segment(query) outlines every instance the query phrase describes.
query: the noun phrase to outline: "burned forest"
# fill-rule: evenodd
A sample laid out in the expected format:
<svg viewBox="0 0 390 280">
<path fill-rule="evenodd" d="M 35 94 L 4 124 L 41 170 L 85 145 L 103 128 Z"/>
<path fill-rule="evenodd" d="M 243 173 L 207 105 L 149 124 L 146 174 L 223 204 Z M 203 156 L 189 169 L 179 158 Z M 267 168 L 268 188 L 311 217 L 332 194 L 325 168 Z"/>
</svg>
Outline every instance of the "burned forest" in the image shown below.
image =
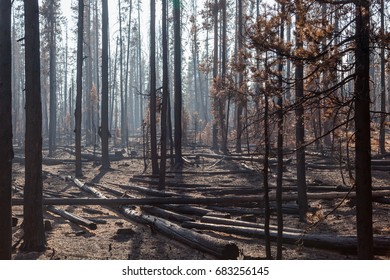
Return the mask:
<svg viewBox="0 0 390 280">
<path fill-rule="evenodd" d="M 160 0 L 0 0 L 0 260 L 209 260 L 232 259 L 257 260 L 308 260 L 390 260 L 390 31 L 390 5 L 389 1 L 227 0 Z"/>
</svg>

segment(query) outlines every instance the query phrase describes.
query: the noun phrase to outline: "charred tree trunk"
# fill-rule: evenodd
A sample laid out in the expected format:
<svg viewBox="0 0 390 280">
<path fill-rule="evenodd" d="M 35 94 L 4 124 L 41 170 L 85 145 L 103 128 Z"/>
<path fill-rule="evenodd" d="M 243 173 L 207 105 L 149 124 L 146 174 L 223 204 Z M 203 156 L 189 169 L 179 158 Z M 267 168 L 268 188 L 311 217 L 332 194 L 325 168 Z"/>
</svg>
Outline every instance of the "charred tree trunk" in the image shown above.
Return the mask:
<svg viewBox="0 0 390 280">
<path fill-rule="evenodd" d="M 276 194 L 277 216 L 277 250 L 276 259 L 281 260 L 282 258 L 283 232 L 283 215 L 282 198 L 283 172 L 284 168 L 283 157 L 283 148 L 284 138 L 283 134 L 284 128 L 283 101 L 282 93 L 283 87 L 283 62 L 280 56 L 280 62 L 278 66 L 278 81 L 279 95 L 277 101 L 277 117 L 278 121 L 277 136 L 277 165 Z M 283 16 L 281 17 L 280 32 L 280 36 L 281 40 L 284 40 L 284 26 L 285 22 Z M 283 3 L 281 6 L 281 14 L 284 15 L 285 13 L 285 6 Z"/>
<path fill-rule="evenodd" d="M 370 121 L 370 77 L 369 73 L 370 65 L 370 45 L 369 41 L 370 33 L 370 1 L 366 0 L 361 0 L 356 5 L 356 48 L 355 53 L 356 59 L 355 71 L 356 75 L 355 82 L 355 128 L 356 132 L 355 136 L 356 140 L 355 149 L 356 163 L 355 167 L 356 177 L 356 196 L 357 202 L 356 206 L 357 218 L 358 259 L 373 259 L 373 236 L 372 213 L 372 190 L 371 167 Z"/>
<path fill-rule="evenodd" d="M 164 189 L 165 185 L 166 167 L 167 143 L 167 128 L 168 98 L 169 92 L 168 53 L 168 43 L 167 20 L 167 0 L 162 0 L 162 37 L 163 59 L 163 80 L 162 97 L 161 120 L 161 155 L 159 175 L 159 187 Z"/>
<path fill-rule="evenodd" d="M 157 141 L 157 126 L 156 113 L 157 109 L 156 104 L 156 52 L 155 29 L 155 9 L 156 9 L 154 0 L 150 0 L 150 5 L 151 16 L 150 23 L 150 107 L 149 111 L 150 117 L 150 125 L 151 147 L 152 173 L 155 175 L 159 174 L 158 169 L 158 164 Z"/>
<path fill-rule="evenodd" d="M 243 55 L 241 51 L 243 47 L 243 41 L 242 37 L 243 29 L 243 1 L 237 1 L 238 7 L 238 30 L 236 35 L 238 44 L 238 59 L 239 67 L 240 71 L 238 75 L 238 86 L 239 92 L 242 87 L 244 76 L 242 72 L 245 70 L 240 68 L 243 64 Z M 242 132 L 242 119 L 241 121 L 243 111 L 243 107 L 244 97 L 242 92 L 238 98 L 237 105 L 236 113 L 237 111 L 236 118 L 237 123 L 236 130 L 236 152 L 241 154 L 242 150 L 241 146 Z"/>
<path fill-rule="evenodd" d="M 218 75 L 218 8 L 218 0 L 215 0 L 214 4 L 213 4 L 214 26 L 214 41 L 213 74 L 213 82 L 216 87 Z M 212 145 L 211 149 L 216 151 L 219 149 L 218 144 L 218 131 L 216 113 L 214 113 L 214 118 L 212 128 Z M 217 97 L 214 96 L 213 100 L 214 106 L 214 110 L 217 111 L 218 109 L 218 101 Z"/>
<path fill-rule="evenodd" d="M 223 87 L 226 87 L 226 79 L 227 57 L 227 0 L 221 0 L 220 3 L 222 10 L 222 36 L 221 41 L 222 39 L 221 46 L 221 82 Z M 228 147 L 227 140 L 228 130 L 227 119 L 228 121 L 229 108 L 226 108 L 226 99 L 227 97 L 230 103 L 230 96 L 224 97 L 223 96 L 218 98 L 219 103 L 218 110 L 220 124 L 221 136 L 221 150 L 223 154 L 228 154 Z"/>
<path fill-rule="evenodd" d="M 42 180 L 42 115 L 41 94 L 40 73 L 40 44 L 39 21 L 39 11 L 38 0 L 24 0 L 25 22 L 25 68 L 26 82 L 25 86 L 26 98 L 26 124 L 25 147 L 25 176 L 24 199 L 24 209 L 23 207 L 24 219 L 23 227 L 24 233 L 24 242 L 21 248 L 26 251 L 41 251 L 45 250 L 45 238 L 43 218 L 43 200 L 42 191 L 43 187 Z"/>
<path fill-rule="evenodd" d="M 77 54 L 77 71 L 76 84 L 77 90 L 76 97 L 75 120 L 75 148 L 76 156 L 75 173 L 76 177 L 82 177 L 83 175 L 82 171 L 81 154 L 81 135 L 82 113 L 82 78 L 83 56 L 83 44 L 84 22 L 84 0 L 79 0 L 78 23 L 78 31 Z"/>
<path fill-rule="evenodd" d="M 51 0 L 49 6 L 49 19 L 50 29 L 49 46 L 50 72 L 49 76 L 50 82 L 50 106 L 49 135 L 49 157 L 52 157 L 55 149 L 56 141 L 57 117 L 57 97 L 56 88 L 57 84 L 56 77 L 56 32 L 56 21 L 54 7 L 54 0 Z"/>
<path fill-rule="evenodd" d="M 381 48 L 380 57 L 381 63 L 380 61 L 381 69 L 381 113 L 380 126 L 379 147 L 381 155 L 386 153 L 385 129 L 386 113 L 386 89 L 385 70 L 386 72 L 385 63 L 386 59 L 385 54 L 385 46 L 383 42 Z M 385 31 L 384 18 L 384 0 L 381 0 L 381 35 L 383 36 Z"/>
<path fill-rule="evenodd" d="M 0 0 L 0 87 L 0 119 L 2 120 L 0 124 L 0 204 L 2 208 L 0 212 L 0 260 L 4 260 L 11 259 L 12 247 L 12 208 L 11 204 L 12 190 L 12 161 L 13 157 L 12 136 L 12 85 L 11 70 L 12 60 L 11 37 L 11 0 Z"/>
<path fill-rule="evenodd" d="M 270 144 L 269 125 L 268 117 L 269 112 L 267 86 L 266 87 L 264 97 L 264 101 L 265 105 L 264 110 L 264 125 L 265 151 L 263 169 L 263 174 L 264 196 L 264 207 L 265 211 L 264 224 L 265 242 L 266 250 L 266 259 L 272 259 L 271 251 L 270 228 L 270 211 L 269 188 L 269 184 L 268 179 L 269 171 L 268 173 L 269 165 Z M 266 61 L 266 71 L 269 71 L 268 66 Z"/>
<path fill-rule="evenodd" d="M 303 103 L 304 97 L 304 68 L 302 60 L 297 60 L 295 67 L 295 84 L 296 104 L 297 102 L 296 111 L 296 148 L 297 150 L 296 155 L 297 165 L 296 163 L 297 171 L 298 195 L 298 201 L 301 221 L 306 221 L 306 214 L 308 206 L 307 202 L 306 185 L 305 158 L 305 148 L 304 144 L 305 138 L 304 111 Z M 296 16 L 296 49 L 303 49 L 302 29 L 304 25 L 304 8 L 301 0 L 295 2 L 297 7 Z"/>
<path fill-rule="evenodd" d="M 182 89 L 181 66 L 182 66 L 181 61 L 182 57 L 181 52 L 181 17 L 180 13 L 181 9 L 181 1 L 175 0 L 173 2 L 174 28 L 174 115 L 175 119 L 174 126 L 174 136 L 175 158 L 175 166 L 179 168 L 183 165 L 182 155 Z"/>
<path fill-rule="evenodd" d="M 102 151 L 102 164 L 101 169 L 106 170 L 110 168 L 109 151 L 109 145 L 108 114 L 108 93 L 109 89 L 108 82 L 108 40 L 109 42 L 108 33 L 108 5 L 107 0 L 102 0 L 102 103 L 101 107 L 102 111 L 101 116 L 101 129 Z"/>
</svg>

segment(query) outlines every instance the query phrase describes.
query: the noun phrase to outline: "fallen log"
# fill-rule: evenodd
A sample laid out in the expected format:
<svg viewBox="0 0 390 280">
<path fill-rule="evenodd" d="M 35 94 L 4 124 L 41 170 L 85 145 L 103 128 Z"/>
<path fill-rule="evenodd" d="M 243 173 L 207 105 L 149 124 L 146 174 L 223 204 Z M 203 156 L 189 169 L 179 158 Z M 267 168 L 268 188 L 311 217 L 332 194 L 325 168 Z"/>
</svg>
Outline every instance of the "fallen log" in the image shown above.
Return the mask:
<svg viewBox="0 0 390 280">
<path fill-rule="evenodd" d="M 187 205 L 180 205 L 162 204 L 164 205 L 160 205 L 160 208 L 166 209 L 178 212 L 180 213 L 193 215 L 200 216 L 206 215 L 210 210 L 209 210 L 205 208 Z"/>
<path fill-rule="evenodd" d="M 94 188 L 89 186 L 86 184 L 82 182 L 76 178 L 70 177 L 72 176 L 67 176 L 65 179 L 73 182 L 82 190 L 93 195 L 97 196 L 97 197 L 106 199 L 107 197 L 105 196 L 100 192 Z"/>
<path fill-rule="evenodd" d="M 209 195 L 220 196 L 230 194 L 230 195 L 234 194 L 241 195 L 250 195 L 259 194 L 263 193 L 263 190 L 258 188 L 253 187 L 252 189 L 242 189 L 238 188 L 234 189 L 228 189 L 210 190 L 203 191 Z"/>
<path fill-rule="evenodd" d="M 114 184 L 114 185 L 118 186 L 123 189 L 127 190 L 131 190 L 148 195 L 150 195 L 158 197 L 167 197 L 178 196 L 178 194 L 171 192 L 168 191 L 151 189 L 146 187 L 130 185 Z M 158 185 L 158 182 L 156 182 L 156 185 Z M 131 178 L 130 181 L 133 181 Z"/>
<path fill-rule="evenodd" d="M 161 175 L 156 174 L 158 175 L 150 174 L 137 174 L 132 176 L 135 178 L 135 177 L 142 178 L 150 178 L 159 179 L 159 176 Z M 169 178 L 174 178 L 174 176 L 172 175 L 167 175 L 164 177 Z"/>
<path fill-rule="evenodd" d="M 195 183 L 193 184 L 191 183 L 175 182 L 166 181 L 165 184 L 166 186 L 175 187 L 191 188 L 202 187 L 210 187 L 210 185 L 208 184 L 199 184 Z M 135 182 L 143 183 L 153 185 L 158 185 L 160 181 L 156 180 L 150 180 L 141 178 L 137 178 L 137 176 L 132 177 L 134 178 L 130 178 L 130 181 Z"/>
<path fill-rule="evenodd" d="M 352 253 L 356 254 L 357 250 L 357 236 L 338 236 L 327 234 L 307 234 L 288 232 L 283 232 L 283 242 L 287 244 L 302 245 L 308 247 L 320 248 L 322 249 L 339 251 L 343 253 Z M 194 228 L 198 229 L 209 230 L 231 234 L 254 237 L 262 239 L 266 237 L 263 229 L 245 227 L 216 224 L 212 224 L 193 222 L 186 222 L 181 226 L 188 228 Z M 374 236 L 374 254 L 379 255 L 390 255 L 390 237 Z M 270 229 L 270 237 L 272 241 L 276 241 L 277 235 L 277 231 Z"/>
<path fill-rule="evenodd" d="M 219 259 L 237 259 L 239 255 L 239 250 L 236 244 L 231 242 L 227 242 L 222 240 L 181 227 L 176 224 L 170 222 L 161 218 L 151 216 L 138 213 L 128 208 L 124 207 L 124 214 L 131 219 L 135 219 L 135 221 L 143 220 L 144 223 L 151 224 L 155 230 L 159 231 L 167 236 L 183 243 L 191 247 L 211 254 L 215 256 Z"/>
<path fill-rule="evenodd" d="M 372 165 L 379 166 L 380 164 L 380 166 L 384 165 L 386 166 L 390 166 L 390 160 L 386 159 L 372 159 L 371 162 Z"/>
<path fill-rule="evenodd" d="M 160 197 L 138 198 L 107 198 L 103 196 L 99 196 L 103 198 L 43 198 L 43 205 L 150 205 L 173 204 L 186 204 L 209 205 L 224 205 L 228 204 L 233 205 L 237 205 L 245 203 L 259 203 L 263 201 L 262 196 L 228 196 L 215 198 L 203 197 Z M 308 193 L 307 198 L 311 200 L 330 200 L 342 198 L 346 197 L 346 193 L 340 192 L 329 192 L 327 193 Z M 372 194 L 373 198 L 378 197 L 390 196 L 390 190 L 384 190 L 382 191 L 373 191 Z M 283 194 L 283 201 L 297 201 L 297 194 Z M 23 199 L 18 199 L 14 198 L 12 202 L 14 206 L 19 205 L 23 205 Z M 276 200 L 275 193 L 273 192 L 269 193 L 270 200 Z M 352 192 L 347 196 L 350 198 L 356 197 L 356 192 Z M 92 188 L 92 193 L 101 193 Z M 83 184 L 84 190 L 89 188 Z"/>
<path fill-rule="evenodd" d="M 390 171 L 390 165 L 372 165 L 371 168 L 372 170 L 381 171 Z"/>
<path fill-rule="evenodd" d="M 64 210 L 59 209 L 53 206 L 47 206 L 46 209 L 50 212 L 54 213 L 75 224 L 84 226 L 92 230 L 96 230 L 97 228 L 97 224 L 87 219 L 80 217 L 77 216 Z"/>
<path fill-rule="evenodd" d="M 255 228 L 264 229 L 264 225 L 260 223 L 249 222 L 245 221 L 229 219 L 220 217 L 208 216 L 204 216 L 199 220 L 203 223 L 214 224 L 218 224 L 234 226 L 238 226 L 251 228 Z M 301 233 L 303 235 L 304 231 L 300 229 L 283 227 L 283 230 L 287 232 Z M 277 226 L 273 225 L 269 225 L 270 229 L 277 231 Z"/>
<path fill-rule="evenodd" d="M 75 163 L 75 159 L 61 159 L 44 157 L 43 159 L 42 157 L 42 163 L 45 165 L 51 165 L 68 164 L 73 164 Z M 25 164 L 25 157 L 15 156 L 13 160 L 14 163 Z M 82 160 L 82 162 L 87 162 L 86 160 Z"/>
<path fill-rule="evenodd" d="M 321 164 L 309 163 L 305 165 L 307 166 L 305 167 L 313 169 L 327 170 L 331 170 L 340 169 L 340 165 L 334 164 Z M 341 166 L 342 170 L 343 169 L 347 168 L 345 166 Z"/>
<path fill-rule="evenodd" d="M 158 207 L 148 206 L 142 206 L 141 209 L 146 212 L 152 215 L 162 218 L 181 223 L 187 221 L 194 221 L 194 219 L 190 217 L 180 214 L 164 209 Z"/>
<path fill-rule="evenodd" d="M 376 202 L 382 204 L 390 205 L 390 198 L 386 197 L 375 197 L 377 198 L 373 198 L 373 202 Z"/>
<path fill-rule="evenodd" d="M 216 211 L 239 215 L 253 214 L 254 215 L 260 215 L 264 214 L 264 210 L 258 209 L 239 208 L 239 207 L 232 208 L 217 206 L 208 206 L 208 209 Z"/>
<path fill-rule="evenodd" d="M 243 170 L 219 171 L 178 171 L 172 170 L 174 171 L 167 171 L 168 174 L 180 174 L 184 175 L 187 174 L 201 176 L 209 176 L 224 175 L 243 174 L 251 174 L 254 172 L 250 170 Z"/>
</svg>

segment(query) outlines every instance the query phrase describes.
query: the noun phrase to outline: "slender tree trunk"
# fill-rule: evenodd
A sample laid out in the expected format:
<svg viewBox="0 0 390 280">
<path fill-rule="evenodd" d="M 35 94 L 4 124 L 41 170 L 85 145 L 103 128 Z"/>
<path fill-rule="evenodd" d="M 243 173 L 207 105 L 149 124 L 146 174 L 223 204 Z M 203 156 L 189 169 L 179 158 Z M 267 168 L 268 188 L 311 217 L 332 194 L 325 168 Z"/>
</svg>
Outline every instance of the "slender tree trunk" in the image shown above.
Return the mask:
<svg viewBox="0 0 390 280">
<path fill-rule="evenodd" d="M 283 148 L 284 138 L 283 134 L 284 130 L 283 100 L 282 92 L 283 90 L 283 64 L 282 57 L 279 57 L 280 61 L 278 68 L 278 85 L 279 93 L 277 101 L 277 132 L 277 177 L 276 181 L 277 185 L 276 190 L 277 217 L 277 224 L 278 228 L 277 233 L 277 252 L 276 259 L 281 260 L 282 258 L 283 232 L 283 226 L 282 195 L 283 166 Z M 280 37 L 283 42 L 284 39 L 284 25 L 285 23 L 284 18 L 282 15 L 280 26 Z M 283 16 L 285 13 L 285 5 L 282 3 L 280 9 Z"/>
<path fill-rule="evenodd" d="M 175 159 L 175 164 L 176 168 L 181 168 L 183 163 L 182 156 L 182 92 L 181 63 L 182 56 L 181 53 L 181 17 L 180 13 L 181 9 L 181 0 L 173 0 L 174 31 L 174 114 L 175 118 L 174 127 L 175 127 L 174 132 Z"/>
<path fill-rule="evenodd" d="M 238 74 L 238 89 L 242 88 L 243 80 L 244 76 L 241 71 L 245 71 L 241 67 L 243 63 L 243 58 L 241 52 L 243 45 L 242 35 L 243 31 L 243 12 L 242 1 L 238 0 L 238 24 L 237 33 L 236 38 L 237 36 L 238 58 L 238 62 L 241 70 Z M 237 102 L 236 117 L 237 124 L 236 129 L 236 152 L 241 154 L 242 150 L 241 146 L 242 132 L 242 122 L 241 117 L 242 119 L 244 97 L 240 95 Z"/>
<path fill-rule="evenodd" d="M 43 219 L 42 191 L 43 187 L 42 180 L 42 114 L 41 95 L 40 72 L 40 44 L 39 21 L 39 11 L 38 0 L 24 0 L 25 22 L 25 67 L 26 83 L 25 87 L 26 97 L 26 124 L 25 147 L 25 176 L 24 199 L 24 206 L 23 210 L 24 216 L 23 228 L 24 232 L 24 242 L 21 248 L 26 251 L 41 251 L 45 250 L 45 237 Z"/>
<path fill-rule="evenodd" d="M 101 119 L 101 128 L 102 150 L 102 169 L 106 170 L 110 168 L 109 152 L 109 142 L 108 119 L 108 90 L 109 92 L 108 83 L 108 44 L 109 40 L 108 35 L 108 5 L 107 0 L 102 0 L 102 103 L 101 110 L 102 108 Z"/>
<path fill-rule="evenodd" d="M 86 141 L 85 142 L 86 146 L 92 145 L 93 141 L 92 125 L 92 121 L 93 111 L 91 89 L 92 91 L 92 55 L 91 24 L 91 0 L 87 0 L 85 3 L 84 30 L 86 34 L 84 35 L 85 41 L 85 46 L 84 50 L 86 58 L 85 77 L 85 93 L 84 97 L 85 104 L 89 104 L 85 107 L 84 112 L 85 120 L 84 124 L 85 132 L 85 137 Z"/>
<path fill-rule="evenodd" d="M 144 118 L 143 113 L 144 115 L 143 104 L 144 101 L 143 96 L 143 73 L 142 60 L 141 39 L 141 23 L 140 8 L 141 10 L 140 3 L 141 1 L 139 0 L 138 7 L 138 68 L 139 74 L 138 72 L 139 78 L 139 102 L 139 114 L 140 126 L 142 129 L 144 120 L 142 119 Z"/>
<path fill-rule="evenodd" d="M 99 62 L 99 20 L 98 5 L 98 1 L 100 0 L 96 0 L 95 5 L 95 36 L 96 40 L 95 45 L 95 61 L 96 81 L 96 91 L 98 97 L 100 93 L 100 85 L 99 66 L 98 68 Z M 100 117 L 99 110 L 100 112 L 99 104 L 99 100 L 97 96 L 96 107 L 96 112 L 95 121 L 96 119 L 95 126 L 95 139 L 97 136 L 98 128 L 96 127 L 100 122 Z"/>
<path fill-rule="evenodd" d="M 213 5 L 214 25 L 214 48 L 213 69 L 213 81 L 215 86 L 217 86 L 218 70 L 218 16 L 218 11 L 219 9 L 218 4 L 218 0 L 215 0 Z M 212 145 L 211 149 L 216 151 L 219 149 L 218 144 L 218 129 L 217 122 L 216 113 L 214 113 L 214 118 L 212 128 Z M 218 112 L 218 98 L 214 96 L 213 100 L 214 106 L 214 110 Z"/>
<path fill-rule="evenodd" d="M 12 248 L 12 207 L 11 203 L 12 193 L 12 161 L 13 157 L 12 134 L 12 58 L 11 35 L 11 0 L 0 0 L 0 87 L 0 120 L 2 120 L 0 124 L 0 203 L 1 207 L 0 216 L 0 260 L 6 260 L 11 259 Z"/>
<path fill-rule="evenodd" d="M 268 86 L 266 86 L 264 97 L 264 126 L 265 150 L 263 170 L 264 199 L 264 207 L 265 211 L 264 224 L 265 239 L 266 253 L 266 259 L 272 259 L 271 251 L 270 228 L 270 208 L 269 189 L 268 174 L 269 164 L 270 144 L 269 125 L 268 116 L 269 112 L 268 95 L 267 91 Z M 267 73 L 269 70 L 268 65 L 265 66 Z M 265 62 L 267 65 L 267 61 Z"/>
<path fill-rule="evenodd" d="M 370 32 L 370 1 L 366 0 L 360 0 L 356 5 L 356 48 L 355 55 L 356 59 L 355 71 L 356 75 L 355 82 L 355 128 L 356 132 L 355 137 L 356 141 L 355 146 L 356 166 L 355 164 L 356 180 L 356 196 L 357 202 L 356 206 L 357 218 L 358 259 L 373 259 L 373 236 L 372 213 L 372 190 L 371 167 L 370 122 L 370 77 L 369 73 L 370 65 L 370 46 L 369 42 Z"/>
<path fill-rule="evenodd" d="M 133 74 L 133 70 L 132 69 L 129 74 L 129 71 L 130 58 L 131 36 L 131 24 L 132 18 L 133 2 L 134 1 L 130 0 L 130 5 L 129 16 L 127 38 L 126 60 L 125 81 L 125 89 L 124 87 L 125 95 L 125 109 L 124 107 L 125 113 L 125 129 L 126 147 L 129 148 L 128 146 L 129 128 L 130 126 L 130 130 L 133 129 L 134 125 L 133 126 L 134 120 L 134 116 L 131 116 L 131 120 L 129 125 L 129 120 L 128 107 L 129 109 L 128 100 L 128 91 L 132 92 L 129 88 L 129 79 L 131 84 L 132 80 Z M 130 106 L 133 106 L 133 102 L 132 93 L 130 93 Z M 129 111 L 133 112 L 133 109 Z M 130 80 L 129 78 L 130 75 Z"/>
<path fill-rule="evenodd" d="M 52 157 L 55 149 L 56 142 L 57 116 L 57 96 L 56 89 L 57 85 L 56 76 L 57 72 L 56 68 L 56 55 L 57 57 L 56 50 L 56 21 L 54 7 L 54 0 L 51 0 L 49 4 L 49 15 L 50 29 L 49 56 L 50 72 L 49 76 L 50 82 L 50 106 L 49 135 L 49 157 Z"/>
<path fill-rule="evenodd" d="M 119 50 L 120 54 L 119 56 L 119 60 L 120 82 L 119 80 L 120 85 L 121 115 L 121 130 L 120 128 L 121 136 L 121 147 L 125 147 L 126 143 L 127 125 L 125 111 L 125 102 L 124 91 L 123 86 L 124 88 L 123 78 L 124 80 L 123 73 L 123 60 L 124 62 L 123 53 L 123 42 L 122 21 L 121 0 L 118 0 L 119 16 Z M 127 77 L 127 72 L 126 75 Z"/>
<path fill-rule="evenodd" d="M 226 78 L 227 56 L 227 0 L 221 0 L 222 16 L 222 24 L 221 29 L 222 27 L 221 57 L 221 80 L 224 87 L 226 86 Z M 217 100 L 219 100 L 219 106 L 218 110 L 220 123 L 221 137 L 221 150 L 224 154 L 228 154 L 227 138 L 228 132 L 228 125 L 224 122 L 228 120 L 229 109 L 228 107 L 225 113 L 226 105 L 226 97 L 221 97 Z M 230 93 L 228 97 L 230 103 Z"/>
<path fill-rule="evenodd" d="M 162 0 L 162 42 L 163 62 L 163 86 L 162 91 L 163 93 L 162 98 L 161 121 L 161 155 L 159 175 L 159 188 L 165 188 L 166 165 L 167 143 L 167 118 L 168 108 L 167 104 L 169 92 L 169 85 L 168 52 L 168 43 L 167 20 L 167 0 Z"/>
<path fill-rule="evenodd" d="M 295 84 L 296 104 L 297 102 L 296 111 L 296 145 L 297 173 L 298 195 L 299 212 L 301 221 L 306 221 L 306 214 L 308 206 L 307 202 L 305 156 L 305 149 L 304 145 L 305 139 L 304 110 L 304 108 L 302 103 L 304 98 L 304 67 L 302 61 L 298 60 L 296 63 L 295 74 Z M 296 48 L 299 49 L 303 48 L 302 31 L 304 24 L 304 15 L 302 0 L 297 0 L 296 3 L 297 8 L 296 15 Z"/>
<path fill-rule="evenodd" d="M 385 155 L 386 151 L 385 131 L 386 111 L 386 92 L 385 65 L 386 58 L 385 57 L 385 46 L 384 43 L 381 47 L 380 57 L 381 73 L 381 111 L 380 130 L 379 143 L 380 149 L 380 153 Z M 384 18 L 384 0 L 381 0 L 381 33 L 383 36 L 385 31 Z"/>
<path fill-rule="evenodd" d="M 150 111 L 149 109 L 150 117 L 150 125 L 151 147 L 152 173 L 155 175 L 159 174 L 158 167 L 157 139 L 157 129 L 156 110 L 157 112 L 156 103 L 156 52 L 155 29 L 155 19 L 156 21 L 155 15 L 156 9 L 154 0 L 150 0 L 150 5 L 151 16 L 150 23 Z"/>
<path fill-rule="evenodd" d="M 77 90 L 76 97 L 75 120 L 75 154 L 76 160 L 75 169 L 76 177 L 82 177 L 83 175 L 82 171 L 81 154 L 81 135 L 82 113 L 82 78 L 83 56 L 83 44 L 84 22 L 84 0 L 79 0 L 78 23 L 78 30 L 77 53 L 77 63 L 76 84 Z"/>
<path fill-rule="evenodd" d="M 65 122 L 65 138 L 69 140 L 69 138 L 68 136 L 70 132 L 69 133 L 68 105 L 68 99 L 70 96 L 68 97 L 68 27 L 66 23 L 66 34 L 65 38 L 66 42 L 65 49 L 65 66 L 64 81 L 64 116 L 66 121 Z M 71 143 L 67 142 L 65 142 L 69 145 Z M 70 115 L 69 113 L 69 119 L 70 117 L 71 113 Z"/>
</svg>

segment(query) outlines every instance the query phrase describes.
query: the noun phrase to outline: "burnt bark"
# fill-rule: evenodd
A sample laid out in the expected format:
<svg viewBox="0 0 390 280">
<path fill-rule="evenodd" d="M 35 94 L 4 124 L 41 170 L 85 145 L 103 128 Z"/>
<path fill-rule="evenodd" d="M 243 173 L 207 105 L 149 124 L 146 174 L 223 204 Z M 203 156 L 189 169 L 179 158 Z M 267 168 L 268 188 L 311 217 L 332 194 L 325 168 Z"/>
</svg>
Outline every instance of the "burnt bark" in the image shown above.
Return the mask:
<svg viewBox="0 0 390 280">
<path fill-rule="evenodd" d="M 298 191 L 298 201 L 300 213 L 300 221 L 306 221 L 306 214 L 308 206 L 306 192 L 306 181 L 305 158 L 305 135 L 304 112 L 304 108 L 302 103 L 304 99 L 304 66 L 302 61 L 298 60 L 295 65 L 295 88 L 296 102 L 297 104 L 295 114 L 296 112 L 296 160 Z M 303 48 L 302 28 L 304 27 L 304 14 L 302 1 L 296 1 L 297 10 L 296 15 L 296 47 L 298 50 Z"/>
<path fill-rule="evenodd" d="M 157 108 L 156 101 L 156 51 L 155 28 L 155 15 L 156 9 L 154 0 L 151 0 L 150 3 L 151 19 L 150 17 L 150 106 L 149 110 L 150 122 L 151 151 L 152 170 L 152 174 L 156 175 L 159 174 L 158 167 L 157 139 L 157 127 L 156 112 Z"/>
<path fill-rule="evenodd" d="M 11 37 L 11 0 L 1 0 L 0 3 L 0 86 L 0 117 L 1 121 L 0 126 L 0 203 L 1 207 L 0 216 L 0 260 L 11 259 L 12 235 L 12 207 L 11 203 L 12 189 L 12 161 L 13 157 L 12 136 L 12 93 L 11 70 L 12 60 Z"/>
<path fill-rule="evenodd" d="M 162 31 L 163 65 L 163 80 L 162 97 L 161 120 L 161 155 L 159 175 L 159 187 L 164 189 L 165 185 L 166 169 L 167 147 L 167 125 L 168 103 L 169 88 L 168 57 L 168 43 L 167 20 L 167 0 L 162 0 Z"/>
<path fill-rule="evenodd" d="M 355 91 L 354 95 L 355 99 L 355 137 L 356 141 L 355 148 L 355 153 L 356 161 L 355 166 L 356 178 L 355 182 L 356 186 L 356 208 L 358 251 L 358 259 L 373 259 L 373 236 L 372 213 L 372 183 L 371 172 L 370 115 L 370 77 L 369 73 L 370 65 L 370 45 L 369 41 L 370 35 L 370 0 L 357 1 L 356 8 L 356 44 L 355 55 L 356 59 L 355 64 Z"/>
<path fill-rule="evenodd" d="M 26 123 L 25 146 L 25 176 L 24 199 L 24 206 L 23 210 L 24 216 L 23 228 L 24 232 L 24 242 L 21 248 L 25 251 L 41 251 L 45 250 L 45 238 L 43 218 L 43 200 L 42 191 L 43 187 L 42 180 L 42 113 L 41 94 L 40 73 L 40 43 L 39 20 L 39 11 L 38 0 L 24 0 L 25 22 L 25 71 L 26 79 L 25 83 L 26 103 Z"/>
<path fill-rule="evenodd" d="M 108 40 L 109 42 L 108 33 L 108 5 L 107 0 L 102 0 L 102 100 L 101 111 L 102 109 L 101 118 L 101 122 L 102 134 L 101 138 L 102 142 L 102 164 L 101 169 L 110 169 L 109 148 L 109 144 L 108 115 L 108 93 L 109 89 L 108 82 Z"/>
<path fill-rule="evenodd" d="M 83 175 L 82 171 L 81 150 L 81 135 L 82 113 L 82 78 L 83 56 L 83 43 L 84 21 L 84 0 L 79 0 L 78 23 L 78 30 L 77 53 L 77 71 L 76 84 L 77 90 L 76 97 L 75 120 L 75 155 L 76 159 L 75 168 L 75 173 L 76 177 L 82 177 Z"/>
<path fill-rule="evenodd" d="M 181 1 L 175 0 L 173 2 L 174 28 L 174 118 L 175 116 L 174 125 L 174 137 L 175 159 L 175 166 L 179 168 L 183 165 L 182 155 L 182 85 L 181 68 L 182 64 L 181 59 L 182 59 L 181 50 L 181 14 L 180 16 L 181 7 L 180 9 Z"/>
</svg>

